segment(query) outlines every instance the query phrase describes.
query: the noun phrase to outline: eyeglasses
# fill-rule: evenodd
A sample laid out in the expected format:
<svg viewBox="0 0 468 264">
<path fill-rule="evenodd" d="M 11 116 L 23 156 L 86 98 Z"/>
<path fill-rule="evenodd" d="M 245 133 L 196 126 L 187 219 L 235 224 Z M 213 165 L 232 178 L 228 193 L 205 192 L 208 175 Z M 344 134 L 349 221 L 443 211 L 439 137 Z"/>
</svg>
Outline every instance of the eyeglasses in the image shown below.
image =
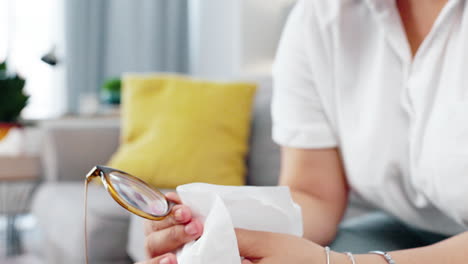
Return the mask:
<svg viewBox="0 0 468 264">
<path fill-rule="evenodd" d="M 115 201 L 130 212 L 141 217 L 151 220 L 161 220 L 168 216 L 172 208 L 173 203 L 167 200 L 163 193 L 138 178 L 127 173 L 119 170 L 103 166 L 96 166 L 86 175 L 86 182 L 88 183 L 94 178 L 99 177 L 107 191 Z"/>
<path fill-rule="evenodd" d="M 88 250 L 87 227 L 87 192 L 89 182 L 93 179 L 99 177 L 107 191 L 115 201 L 130 212 L 141 217 L 151 220 L 161 220 L 168 216 L 172 209 L 173 203 L 167 200 L 163 193 L 149 185 L 140 179 L 125 172 L 104 166 L 96 166 L 86 175 L 85 186 L 85 202 L 84 223 L 85 245 L 85 256 L 86 264 L 88 264 Z"/>
</svg>

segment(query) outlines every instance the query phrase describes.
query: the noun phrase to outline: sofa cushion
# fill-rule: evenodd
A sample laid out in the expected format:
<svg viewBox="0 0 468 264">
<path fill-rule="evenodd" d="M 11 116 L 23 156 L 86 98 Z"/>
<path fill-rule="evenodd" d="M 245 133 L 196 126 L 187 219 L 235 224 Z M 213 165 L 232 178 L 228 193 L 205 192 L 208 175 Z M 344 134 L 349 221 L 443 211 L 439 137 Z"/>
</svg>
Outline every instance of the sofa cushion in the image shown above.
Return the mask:
<svg viewBox="0 0 468 264">
<path fill-rule="evenodd" d="M 129 230 L 127 250 L 130 257 L 136 262 L 140 262 L 146 260 L 147 256 L 146 257 L 145 247 L 144 222 L 145 220 L 137 216 L 133 215 L 130 219 L 130 225 Z"/>
<path fill-rule="evenodd" d="M 120 127 L 120 118 L 83 118 L 75 118 L 51 120 L 40 122 L 41 131 L 43 134 L 43 139 L 41 153 L 42 166 L 44 170 L 44 179 L 50 181 L 82 181 L 84 176 L 92 167 L 98 164 L 105 164 L 111 155 L 118 147 Z"/>
<path fill-rule="evenodd" d="M 180 76 L 160 75 L 128 75 L 123 78 L 122 133 L 122 143 L 110 162 L 109 166 L 125 171 L 158 188 L 174 188 L 179 185 L 194 182 L 203 182 L 226 185 L 244 185 L 246 172 L 245 159 L 248 149 L 252 104 L 256 88 L 256 84 L 235 82 L 213 82 L 198 80 Z"/>
</svg>

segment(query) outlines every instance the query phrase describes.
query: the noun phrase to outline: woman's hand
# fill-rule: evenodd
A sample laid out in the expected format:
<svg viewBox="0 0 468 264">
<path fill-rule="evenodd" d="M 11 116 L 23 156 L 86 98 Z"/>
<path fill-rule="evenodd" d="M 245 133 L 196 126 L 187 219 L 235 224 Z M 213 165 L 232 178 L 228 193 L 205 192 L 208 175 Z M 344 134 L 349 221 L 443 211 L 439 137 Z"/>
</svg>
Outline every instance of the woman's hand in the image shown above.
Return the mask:
<svg viewBox="0 0 468 264">
<path fill-rule="evenodd" d="M 162 221 L 145 221 L 145 235 L 146 237 L 145 246 L 147 254 L 150 260 L 143 263 L 158 264 L 169 264 L 176 263 L 175 255 L 168 252 L 171 252 L 181 247 L 185 244 L 198 238 L 202 235 L 203 227 L 200 221 L 192 218 L 191 210 L 186 206 L 181 204 L 180 199 L 176 193 L 168 193 L 165 197 L 178 204 L 173 207 L 170 215 Z"/>
<path fill-rule="evenodd" d="M 240 254 L 244 259 L 242 264 L 250 264 L 254 263 L 265 264 L 282 264 L 286 263 L 297 264 L 322 264 L 326 263 L 326 257 L 324 248 L 310 241 L 300 237 L 289 235 L 275 233 L 252 231 L 241 229 L 236 229 L 236 232 Z M 332 253 L 331 253 L 336 261 L 338 253 Z"/>
<path fill-rule="evenodd" d="M 282 264 L 286 263 L 291 264 L 326 264 L 326 254 L 324 248 L 308 240 L 293 236 L 273 233 L 252 231 L 237 229 L 236 230 L 240 254 L 245 258 L 241 264 Z M 468 263 L 468 254 L 465 247 L 468 243 L 468 232 L 461 234 L 433 245 L 411 249 L 389 252 L 395 262 L 400 264 L 415 263 L 440 263 L 463 264 Z M 381 256 L 373 254 L 359 254 L 354 256 L 356 263 L 365 264 L 386 263 L 385 259 Z M 350 264 L 351 260 L 344 254 L 330 251 L 330 263 L 337 264 Z"/>
<path fill-rule="evenodd" d="M 240 255 L 245 258 L 241 264 L 282 264 L 286 263 L 295 264 L 322 264 L 326 263 L 326 257 L 324 248 L 308 240 L 295 236 L 266 232 L 252 231 L 241 229 L 236 229 L 236 233 L 237 237 Z M 144 264 L 177 264 L 176 255 L 169 253 L 162 256 L 157 256 Z M 336 262 L 338 259 L 343 260 L 343 256 L 336 256 L 340 254 L 332 252 L 334 263 L 348 263 L 346 261 L 342 262 Z"/>
</svg>

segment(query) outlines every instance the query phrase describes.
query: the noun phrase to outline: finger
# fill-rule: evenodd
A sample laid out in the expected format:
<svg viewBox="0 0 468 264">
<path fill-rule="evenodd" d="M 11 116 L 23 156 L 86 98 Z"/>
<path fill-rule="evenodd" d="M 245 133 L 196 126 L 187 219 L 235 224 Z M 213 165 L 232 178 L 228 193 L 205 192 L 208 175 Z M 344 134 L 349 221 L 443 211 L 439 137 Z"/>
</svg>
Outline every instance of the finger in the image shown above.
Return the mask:
<svg viewBox="0 0 468 264">
<path fill-rule="evenodd" d="M 203 227 L 200 221 L 194 219 L 186 225 L 176 225 L 169 228 L 164 229 L 160 231 L 152 233 L 146 237 L 145 246 L 147 253 L 149 257 L 153 257 L 167 253 L 171 252 L 179 248 L 185 244 L 198 238 L 202 235 L 203 231 Z"/>
<path fill-rule="evenodd" d="M 178 204 L 182 203 L 180 198 L 178 194 L 174 192 L 170 192 L 165 195 L 167 199 L 168 199 L 173 202 Z"/>
<path fill-rule="evenodd" d="M 171 214 L 162 220 L 158 221 L 145 221 L 144 229 L 145 231 L 145 237 L 152 233 L 162 230 L 175 225 L 182 224 L 186 224 L 192 220 L 192 214 L 190 208 L 187 206 L 178 204 L 171 209 Z"/>
<path fill-rule="evenodd" d="M 136 264 L 177 264 L 177 259 L 175 255 L 171 253 L 169 253 L 146 261 L 135 263 Z"/>
<path fill-rule="evenodd" d="M 243 229 L 235 229 L 236 233 L 239 250 L 241 256 L 251 259 L 260 259 L 271 255 L 275 250 L 273 246 L 278 238 L 272 233 L 266 232 L 254 231 Z"/>
<path fill-rule="evenodd" d="M 253 264 L 253 262 L 249 261 L 251 260 L 245 259 L 241 261 L 243 262 L 240 264 Z"/>
</svg>

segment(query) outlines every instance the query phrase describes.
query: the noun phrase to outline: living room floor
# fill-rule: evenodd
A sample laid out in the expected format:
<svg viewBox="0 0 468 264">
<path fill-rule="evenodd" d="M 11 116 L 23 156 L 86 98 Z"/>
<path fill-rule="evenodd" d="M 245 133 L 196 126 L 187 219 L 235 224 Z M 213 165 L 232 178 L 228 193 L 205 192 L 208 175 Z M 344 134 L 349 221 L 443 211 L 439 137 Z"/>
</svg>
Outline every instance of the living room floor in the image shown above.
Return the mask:
<svg viewBox="0 0 468 264">
<path fill-rule="evenodd" d="M 33 252 L 37 251 L 38 245 L 40 242 L 40 235 L 36 227 L 36 223 L 34 217 L 27 215 L 20 217 L 17 222 L 17 227 L 20 232 L 23 243 L 23 249 L 25 254 L 18 256 L 6 258 L 6 217 L 0 215 L 0 263 L 5 264 L 44 264 Z"/>
</svg>

